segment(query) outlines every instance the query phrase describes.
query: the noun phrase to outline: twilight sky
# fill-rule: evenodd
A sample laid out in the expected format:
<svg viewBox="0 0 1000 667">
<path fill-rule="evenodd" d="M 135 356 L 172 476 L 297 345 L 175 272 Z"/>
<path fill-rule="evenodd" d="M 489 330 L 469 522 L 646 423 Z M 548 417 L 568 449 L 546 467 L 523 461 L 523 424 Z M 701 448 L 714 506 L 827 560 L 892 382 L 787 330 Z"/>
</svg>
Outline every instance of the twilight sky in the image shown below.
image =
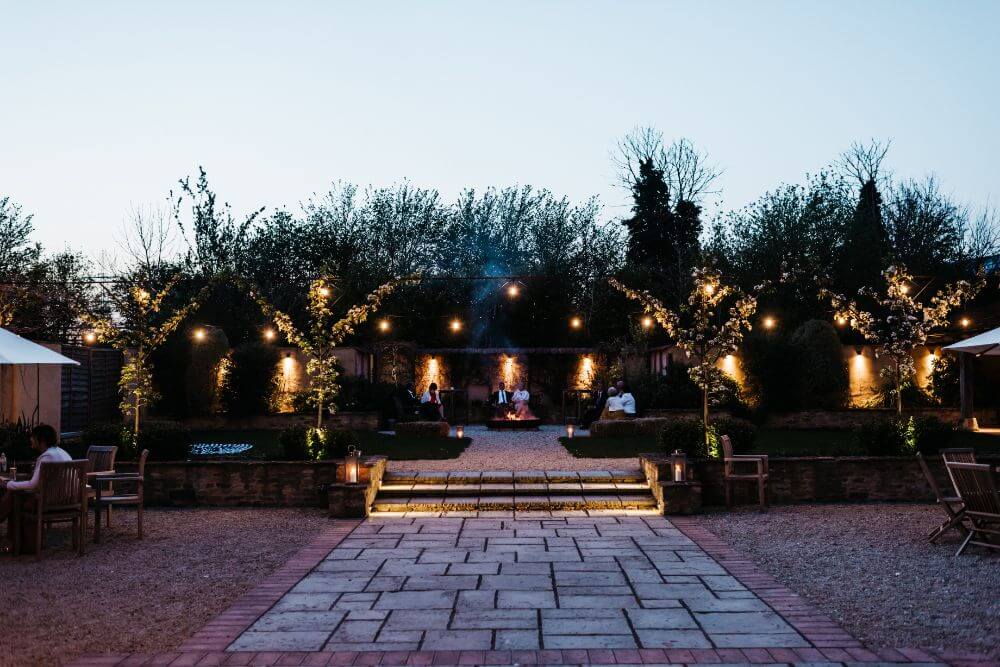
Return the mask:
<svg viewBox="0 0 1000 667">
<path fill-rule="evenodd" d="M 637 123 L 655 125 L 669 138 L 688 137 L 723 168 L 721 206 L 736 209 L 782 181 L 795 182 L 828 164 L 855 139 L 892 138 L 889 166 L 901 177 L 937 173 L 945 191 L 974 206 L 1000 202 L 1000 52 L 996 37 L 1000 2 L 860 2 L 476 1 L 322 2 L 0 2 L 0 196 L 9 195 L 35 216 L 36 238 L 52 249 L 111 250 L 131 206 L 161 202 L 179 178 L 204 165 L 216 190 L 240 212 L 263 205 L 292 207 L 337 179 L 382 186 L 408 177 L 415 185 L 437 187 L 449 201 L 462 187 L 532 183 L 577 200 L 599 194 L 609 219 L 627 211 L 609 156 L 617 139 Z"/>
</svg>

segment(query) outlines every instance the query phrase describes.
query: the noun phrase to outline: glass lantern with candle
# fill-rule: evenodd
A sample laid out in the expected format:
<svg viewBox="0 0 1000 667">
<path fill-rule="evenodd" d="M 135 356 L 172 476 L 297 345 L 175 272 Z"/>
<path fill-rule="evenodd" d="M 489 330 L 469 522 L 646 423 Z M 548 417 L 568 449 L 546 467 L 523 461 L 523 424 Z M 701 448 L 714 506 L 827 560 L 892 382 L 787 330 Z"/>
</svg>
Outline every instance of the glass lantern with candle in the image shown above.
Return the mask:
<svg viewBox="0 0 1000 667">
<path fill-rule="evenodd" d="M 572 424 L 567 424 L 566 427 L 566 434 L 567 438 L 573 438 L 575 433 L 575 426 Z"/>
<path fill-rule="evenodd" d="M 687 468 L 687 457 L 685 453 L 680 450 L 676 450 L 670 454 L 670 460 L 671 478 L 674 483 L 687 482 L 688 473 Z"/>
<path fill-rule="evenodd" d="M 456 438 L 460 439 L 464 438 L 464 426 L 460 425 L 456 427 L 455 435 L 456 433 Z"/>
<path fill-rule="evenodd" d="M 359 476 L 360 456 L 361 452 L 354 446 L 349 446 L 345 459 L 345 481 L 349 483 L 357 483 Z"/>
</svg>

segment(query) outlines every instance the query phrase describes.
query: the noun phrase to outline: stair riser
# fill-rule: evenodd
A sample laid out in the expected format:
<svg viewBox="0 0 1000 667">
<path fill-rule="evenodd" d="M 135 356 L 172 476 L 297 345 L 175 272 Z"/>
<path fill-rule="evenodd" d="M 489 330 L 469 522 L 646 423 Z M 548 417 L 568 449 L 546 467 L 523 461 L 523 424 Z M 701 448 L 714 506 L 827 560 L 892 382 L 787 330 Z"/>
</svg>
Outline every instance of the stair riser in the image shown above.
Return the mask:
<svg viewBox="0 0 1000 667">
<path fill-rule="evenodd" d="M 646 501 L 623 502 L 618 500 L 596 501 L 559 501 L 537 502 L 533 501 L 515 502 L 500 501 L 496 502 L 456 502 L 400 504 L 392 504 L 380 503 L 377 499 L 372 508 L 372 512 L 392 512 L 415 511 L 424 512 L 447 511 L 504 510 L 547 510 L 552 511 L 563 510 L 607 509 L 614 510 L 637 509 L 656 509 L 656 501 L 651 497 Z"/>
</svg>

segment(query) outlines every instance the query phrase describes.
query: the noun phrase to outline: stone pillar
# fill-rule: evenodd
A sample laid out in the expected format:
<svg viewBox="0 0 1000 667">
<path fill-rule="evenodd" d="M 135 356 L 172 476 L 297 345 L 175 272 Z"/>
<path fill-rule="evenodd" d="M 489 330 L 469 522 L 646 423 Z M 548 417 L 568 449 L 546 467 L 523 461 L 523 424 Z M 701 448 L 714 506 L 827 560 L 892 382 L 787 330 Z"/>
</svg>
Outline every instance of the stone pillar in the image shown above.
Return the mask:
<svg viewBox="0 0 1000 667">
<path fill-rule="evenodd" d="M 368 516 L 369 508 L 368 498 L 369 494 L 369 483 L 336 483 L 328 486 L 328 515 L 332 518 L 364 518 Z"/>
<path fill-rule="evenodd" d="M 969 353 L 960 352 L 958 355 L 959 359 L 960 381 L 960 396 L 961 416 L 960 429 L 975 431 L 979 428 L 974 413 L 974 389 L 972 364 L 973 358 Z"/>
<path fill-rule="evenodd" d="M 702 484 L 696 481 L 676 482 L 659 482 L 664 515 L 687 515 L 699 513 L 702 506 Z"/>
</svg>

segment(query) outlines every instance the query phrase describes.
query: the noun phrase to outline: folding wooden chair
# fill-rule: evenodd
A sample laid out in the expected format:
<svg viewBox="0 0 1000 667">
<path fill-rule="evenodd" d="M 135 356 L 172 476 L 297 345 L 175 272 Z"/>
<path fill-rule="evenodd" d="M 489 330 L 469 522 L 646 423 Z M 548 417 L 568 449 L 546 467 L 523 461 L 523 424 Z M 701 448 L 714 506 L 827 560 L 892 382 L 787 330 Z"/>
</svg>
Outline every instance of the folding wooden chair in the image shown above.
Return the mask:
<svg viewBox="0 0 1000 667">
<path fill-rule="evenodd" d="M 720 439 L 723 449 L 725 502 L 728 508 L 732 503 L 732 484 L 736 482 L 754 482 L 757 486 L 759 504 L 762 510 L 767 507 L 766 492 L 766 485 L 769 477 L 768 464 L 768 456 L 763 454 L 741 455 L 734 455 L 732 444 L 728 435 L 723 435 Z M 736 465 L 752 463 L 756 466 L 755 473 L 737 471 Z"/>
<path fill-rule="evenodd" d="M 928 538 L 931 543 L 936 543 L 949 529 L 956 528 L 964 535 L 968 532 L 964 524 L 965 518 L 964 506 L 960 498 L 956 496 L 944 496 L 934 476 L 930 470 L 922 454 L 918 452 L 916 456 L 922 471 L 935 496 L 937 502 L 943 509 L 949 518 L 935 528 L 928 534 Z"/>
<path fill-rule="evenodd" d="M 989 540 L 990 536 L 1000 539 L 1000 493 L 996 477 L 988 464 L 962 463 L 950 462 L 946 464 L 954 482 L 959 496 L 964 504 L 966 513 L 970 523 L 969 533 L 957 551 L 956 556 L 961 555 L 970 544 L 1000 550 L 1000 542 Z"/>
</svg>

